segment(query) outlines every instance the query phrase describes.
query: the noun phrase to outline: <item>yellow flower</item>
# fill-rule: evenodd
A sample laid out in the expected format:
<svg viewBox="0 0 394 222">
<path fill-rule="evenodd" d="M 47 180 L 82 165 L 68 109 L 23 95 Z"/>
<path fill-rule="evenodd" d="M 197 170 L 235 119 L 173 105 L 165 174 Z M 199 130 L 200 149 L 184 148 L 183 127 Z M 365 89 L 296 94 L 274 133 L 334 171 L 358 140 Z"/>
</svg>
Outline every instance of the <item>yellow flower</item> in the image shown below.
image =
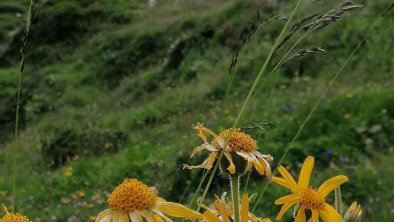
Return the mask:
<svg viewBox="0 0 394 222">
<path fill-rule="evenodd" d="M 229 165 L 227 169 L 231 174 L 235 174 L 236 170 L 233 160 L 233 155 L 236 154 L 246 160 L 247 164 L 246 171 L 249 171 L 253 166 L 261 175 L 265 174 L 270 177 L 271 173 L 271 169 L 268 161 L 272 161 L 272 156 L 268 155 L 264 155 L 257 151 L 257 144 L 255 140 L 249 135 L 242 132 L 238 129 L 234 130 L 228 143 L 226 147 L 224 148 L 226 140 L 228 136 L 232 129 L 228 129 L 222 132 L 218 135 L 209 129 L 203 126 L 203 124 L 198 123 L 195 127 L 198 132 L 198 136 L 203 140 L 203 144 L 193 150 L 192 157 L 197 153 L 205 149 L 211 152 L 209 156 L 202 164 L 195 166 L 189 166 L 184 163 L 184 168 L 192 169 L 195 168 L 200 168 L 211 169 L 221 150 L 224 149 L 224 156 L 228 159 Z M 213 137 L 212 143 L 208 143 L 205 133 Z"/>
<path fill-rule="evenodd" d="M 360 206 L 357 202 L 353 202 L 351 206 L 349 208 L 345 214 L 345 220 L 348 222 L 357 222 L 361 221 L 362 211 L 361 204 Z"/>
<path fill-rule="evenodd" d="M 72 176 L 73 172 L 72 171 L 72 167 L 67 167 L 66 171 L 65 172 L 65 176 L 69 177 Z"/>
<path fill-rule="evenodd" d="M 283 205 L 276 219 L 280 221 L 284 213 L 292 206 L 298 203 L 299 207 L 296 214 L 295 222 L 306 222 L 306 212 L 311 213 L 312 221 L 318 221 L 319 216 L 326 222 L 342 222 L 344 221 L 340 214 L 330 205 L 326 203 L 325 199 L 328 195 L 331 192 L 349 179 L 347 177 L 342 175 L 336 176 L 322 183 L 317 190 L 309 186 L 310 177 L 314 163 L 314 157 L 308 156 L 304 162 L 300 174 L 299 179 L 297 184 L 288 171 L 282 166 L 277 169 L 283 178 L 273 177 L 272 180 L 276 183 L 289 189 L 293 193 L 291 194 L 280 198 L 275 201 L 275 205 Z"/>
<path fill-rule="evenodd" d="M 234 217 L 233 210 L 233 206 L 231 202 L 227 202 L 225 197 L 227 193 L 223 193 L 222 197 L 217 199 L 215 202 L 208 207 L 204 205 L 201 206 L 206 210 L 203 214 L 205 218 L 200 222 L 229 222 L 233 221 Z M 247 194 L 242 195 L 241 205 L 240 222 L 271 222 L 271 220 L 267 218 L 263 219 L 257 217 L 253 214 L 249 212 L 249 203 L 250 201 Z"/>
<path fill-rule="evenodd" d="M 122 184 L 116 187 L 108 198 L 108 201 L 110 208 L 100 213 L 96 218 L 96 222 L 142 222 L 143 218 L 148 222 L 156 222 L 173 221 L 164 215 L 166 214 L 174 217 L 195 218 L 203 218 L 202 214 L 189 209 L 180 204 L 165 201 L 165 200 L 157 196 L 157 192 L 154 188 L 150 187 L 135 179 L 125 179 Z"/>
<path fill-rule="evenodd" d="M 5 214 L 0 220 L 0 222 L 29 222 L 29 220 L 28 218 L 17 213 L 16 214 L 12 213 L 9 213 L 6 207 L 3 205 L 2 207 Z"/>
</svg>

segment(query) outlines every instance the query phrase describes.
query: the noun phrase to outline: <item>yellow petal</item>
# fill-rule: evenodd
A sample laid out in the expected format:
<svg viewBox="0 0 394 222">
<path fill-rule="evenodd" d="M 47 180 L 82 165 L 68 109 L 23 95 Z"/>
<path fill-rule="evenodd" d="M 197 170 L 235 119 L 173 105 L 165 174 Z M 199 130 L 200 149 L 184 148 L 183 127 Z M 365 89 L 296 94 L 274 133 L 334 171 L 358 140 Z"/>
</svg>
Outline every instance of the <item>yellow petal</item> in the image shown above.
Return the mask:
<svg viewBox="0 0 394 222">
<path fill-rule="evenodd" d="M 235 165 L 234 166 L 233 161 L 230 153 L 225 151 L 224 150 L 224 154 L 229 162 L 230 165 L 229 166 L 227 169 L 230 173 L 230 174 L 234 174 L 236 172 Z"/>
<path fill-rule="evenodd" d="M 206 218 L 208 222 L 221 222 L 217 217 L 216 215 L 209 211 L 207 211 L 203 213 L 204 217 Z"/>
<path fill-rule="evenodd" d="M 265 218 L 260 221 L 261 222 L 272 222 L 271 219 L 267 218 Z"/>
<path fill-rule="evenodd" d="M 288 202 L 283 205 L 281 209 L 276 218 L 276 220 L 281 220 L 282 217 L 285 212 L 292 206 L 299 201 L 297 200 L 299 199 L 295 199 L 293 200 Z"/>
<path fill-rule="evenodd" d="M 272 181 L 280 185 L 289 189 L 291 189 L 287 182 L 287 181 L 282 178 L 277 177 L 273 176 L 272 179 Z"/>
<path fill-rule="evenodd" d="M 157 205 L 157 208 L 164 213 L 174 217 L 191 218 L 203 218 L 203 215 L 197 212 L 187 208 L 181 204 L 169 202 L 162 202 Z"/>
<path fill-rule="evenodd" d="M 136 211 L 132 212 L 130 212 L 129 215 L 130 221 L 133 222 L 143 222 L 142 216 Z"/>
<path fill-rule="evenodd" d="M 116 212 L 116 211 L 112 213 L 112 222 L 129 222 L 129 216 L 126 214 L 120 212 Z M 149 220 L 148 222 L 150 222 Z"/>
<path fill-rule="evenodd" d="M 318 210 L 319 215 L 320 215 L 324 222 L 344 222 L 344 220 L 339 214 L 331 205 L 327 204 L 326 203 L 323 210 Z"/>
<path fill-rule="evenodd" d="M 319 218 L 318 220 L 319 216 L 319 215 L 317 211 L 318 210 L 312 209 L 312 219 L 311 217 L 312 221 L 313 222 L 319 222 Z"/>
<path fill-rule="evenodd" d="M 194 166 L 190 166 L 185 164 L 184 163 L 183 168 L 192 169 L 199 168 L 203 168 L 208 169 L 208 170 L 212 168 L 213 164 L 216 159 L 218 152 L 212 152 L 209 156 L 202 164 Z"/>
<path fill-rule="evenodd" d="M 323 198 L 327 197 L 329 193 L 342 184 L 348 181 L 348 177 L 341 175 L 337 176 L 336 176 L 328 180 L 327 180 L 322 184 L 320 186 L 317 191 L 319 193 L 323 196 Z"/>
<path fill-rule="evenodd" d="M 281 165 L 278 169 L 279 172 L 282 176 L 287 182 L 288 186 L 289 184 L 290 190 L 294 193 L 298 193 L 298 187 L 295 181 L 288 171 L 282 166 Z"/>
<path fill-rule="evenodd" d="M 107 222 L 111 217 L 111 210 L 109 209 L 106 210 L 98 214 L 98 216 L 96 218 L 95 222 Z"/>
<path fill-rule="evenodd" d="M 223 204 L 220 204 L 219 207 L 219 211 L 222 216 L 223 220 L 223 222 L 231 222 L 229 218 L 228 217 Z"/>
<path fill-rule="evenodd" d="M 291 194 L 280 198 L 275 201 L 275 204 L 278 205 L 284 204 L 298 200 L 301 198 L 299 195 L 295 194 Z"/>
<path fill-rule="evenodd" d="M 159 215 L 154 215 L 155 222 L 166 222 L 161 218 L 163 217 L 157 216 Z"/>
<path fill-rule="evenodd" d="M 242 196 L 241 203 L 241 222 L 248 222 L 249 206 L 249 201 L 248 196 L 247 194 L 243 194 Z"/>
<path fill-rule="evenodd" d="M 295 220 L 295 222 L 304 222 L 306 221 L 305 208 L 306 207 L 302 206 L 298 209 L 297 214 Z"/>
<path fill-rule="evenodd" d="M 271 171 L 270 165 L 269 164 L 265 158 L 263 158 L 263 155 L 259 154 L 261 155 L 257 155 L 258 160 L 261 165 L 263 166 L 266 176 L 271 176 L 272 172 Z M 258 153 L 257 150 L 256 152 Z"/>
<path fill-rule="evenodd" d="M 304 189 L 308 188 L 311 174 L 314 164 L 314 157 L 310 156 L 308 156 L 305 160 L 302 166 L 298 182 L 298 186 L 300 190 L 304 190 Z"/>
<path fill-rule="evenodd" d="M 140 213 L 144 219 L 148 222 L 154 222 L 155 220 L 154 216 L 150 211 L 146 210 L 142 210 L 141 212 L 140 210 Z"/>
</svg>

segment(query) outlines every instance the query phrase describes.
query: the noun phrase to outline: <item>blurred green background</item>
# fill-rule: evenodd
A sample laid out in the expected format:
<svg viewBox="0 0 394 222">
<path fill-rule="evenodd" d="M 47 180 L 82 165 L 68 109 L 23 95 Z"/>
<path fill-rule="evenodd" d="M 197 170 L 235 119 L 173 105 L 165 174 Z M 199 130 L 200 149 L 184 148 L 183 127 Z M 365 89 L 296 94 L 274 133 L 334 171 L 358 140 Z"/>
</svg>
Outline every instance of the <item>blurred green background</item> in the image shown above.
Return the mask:
<svg viewBox="0 0 394 222">
<path fill-rule="evenodd" d="M 201 154 L 189 159 L 192 149 L 201 143 L 192 125 L 200 121 L 216 132 L 231 127 L 249 90 L 274 42 L 294 6 L 294 1 L 249 1 L 199 0 L 159 1 L 153 6 L 146 1 L 126 0 L 48 0 L 39 2 L 28 40 L 27 57 L 22 85 L 19 138 L 13 138 L 18 74 L 20 40 L 29 4 L 28 0 L 1 0 L 0 8 L 0 202 L 10 207 L 12 190 L 12 150 L 16 149 L 17 160 L 16 173 L 17 211 L 26 214 L 32 221 L 90 221 L 101 211 L 107 208 L 106 197 L 124 178 L 134 177 L 158 189 L 159 195 L 170 201 L 189 203 L 202 175 L 202 170 L 182 170 L 182 163 L 200 164 L 209 154 Z M 296 173 L 307 154 L 315 156 L 316 162 L 312 182 L 315 187 L 333 175 L 344 174 L 351 178 L 342 188 L 344 202 L 348 205 L 357 200 L 364 208 L 364 221 L 390 221 L 394 214 L 394 55 L 394 11 L 389 12 L 379 23 L 375 22 L 392 3 L 388 0 L 356 1 L 365 7 L 344 13 L 342 18 L 313 33 L 289 54 L 295 54 L 301 49 L 318 46 L 328 51 L 309 54 L 289 61 L 271 75 L 265 75 L 263 87 L 249 105 L 240 125 L 258 141 L 259 151 L 274 156 L 273 168 L 320 96 L 342 64 L 367 33 L 366 40 L 351 59 L 329 90 L 285 158 L 284 163 Z M 288 191 L 270 184 L 255 212 L 257 216 L 274 218 L 280 208 L 272 202 Z M 341 1 L 318 1 L 304 0 L 293 23 L 308 16 L 335 8 Z M 223 192 L 228 191 L 228 180 L 222 175 L 217 175 L 211 188 L 208 203 Z M 304 32 L 301 30 L 275 53 L 269 71 Z M 260 192 L 268 181 L 253 172 L 248 188 L 250 194 Z M 238 61 L 231 75 L 228 71 L 235 48 L 239 48 Z M 253 23 L 258 29 L 246 43 L 242 44 L 243 37 Z M 278 15 L 276 20 L 263 22 Z"/>
</svg>

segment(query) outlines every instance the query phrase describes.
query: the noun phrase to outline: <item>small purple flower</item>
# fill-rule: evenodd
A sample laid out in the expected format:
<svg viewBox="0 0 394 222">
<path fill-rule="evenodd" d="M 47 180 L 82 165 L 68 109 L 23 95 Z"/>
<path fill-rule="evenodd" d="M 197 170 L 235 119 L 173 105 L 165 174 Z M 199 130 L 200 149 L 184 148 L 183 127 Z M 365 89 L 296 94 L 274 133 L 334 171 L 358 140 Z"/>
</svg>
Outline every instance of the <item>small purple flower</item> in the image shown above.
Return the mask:
<svg viewBox="0 0 394 222">
<path fill-rule="evenodd" d="M 285 106 L 284 111 L 285 113 L 289 113 L 293 111 L 297 106 L 296 104 L 289 104 Z"/>
<path fill-rule="evenodd" d="M 340 162 L 343 163 L 347 162 L 348 161 L 347 157 L 343 156 L 340 156 L 339 159 Z"/>
<path fill-rule="evenodd" d="M 326 149 L 325 154 L 328 156 L 332 155 L 332 150 L 330 149 Z"/>
</svg>

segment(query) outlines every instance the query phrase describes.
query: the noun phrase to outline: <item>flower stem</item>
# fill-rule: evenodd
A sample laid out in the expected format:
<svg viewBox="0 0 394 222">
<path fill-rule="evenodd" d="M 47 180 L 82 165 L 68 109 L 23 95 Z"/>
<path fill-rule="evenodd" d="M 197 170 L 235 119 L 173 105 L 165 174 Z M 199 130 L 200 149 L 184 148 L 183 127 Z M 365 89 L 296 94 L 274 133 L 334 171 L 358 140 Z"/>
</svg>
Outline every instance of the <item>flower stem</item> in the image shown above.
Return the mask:
<svg viewBox="0 0 394 222">
<path fill-rule="evenodd" d="M 240 221 L 240 217 L 239 198 L 239 184 L 240 176 L 236 174 L 234 174 L 230 176 L 231 186 L 232 197 L 234 217 L 234 222 L 238 222 Z"/>
</svg>

